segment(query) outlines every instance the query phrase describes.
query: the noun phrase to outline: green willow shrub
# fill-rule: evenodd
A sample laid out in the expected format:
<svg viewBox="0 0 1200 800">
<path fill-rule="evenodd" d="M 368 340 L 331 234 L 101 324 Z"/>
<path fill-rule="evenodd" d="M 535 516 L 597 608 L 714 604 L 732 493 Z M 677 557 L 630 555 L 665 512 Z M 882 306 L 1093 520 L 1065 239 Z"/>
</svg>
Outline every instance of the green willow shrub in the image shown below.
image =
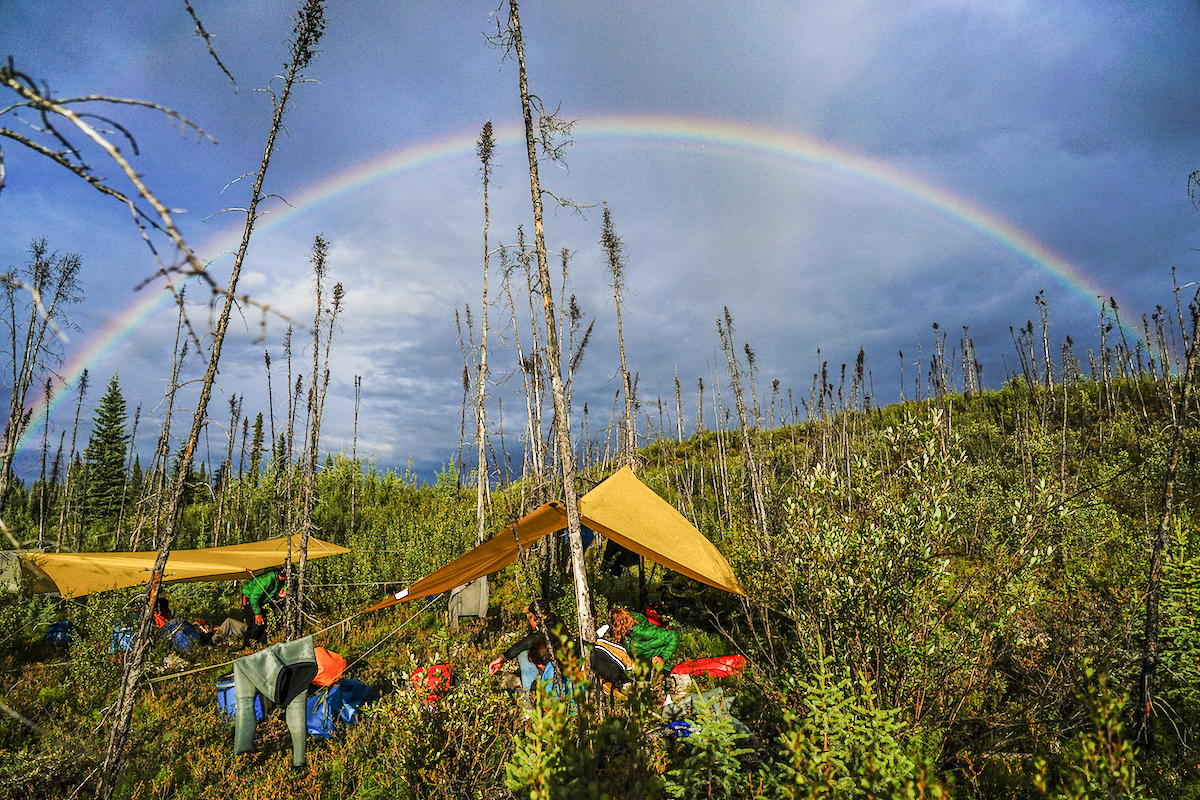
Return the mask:
<svg viewBox="0 0 1200 800">
<path fill-rule="evenodd" d="M 434 703 L 421 692 L 403 689 L 364 709 L 362 723 L 348 731 L 349 759 L 341 768 L 360 773 L 358 797 L 415 798 L 477 797 L 502 782 L 504 765 L 512 752 L 517 715 L 510 697 L 496 690 L 487 672 L 460 661 L 452 690 Z"/>
<path fill-rule="evenodd" d="M 72 620 L 77 636 L 70 649 L 70 681 L 83 708 L 94 708 L 106 705 L 108 692 L 115 688 L 120 669 L 117 655 L 112 652 L 115 625 L 127 615 L 135 613 L 130 591 L 111 591 L 91 594 L 86 602 L 72 606 Z"/>
<path fill-rule="evenodd" d="M 1197 764 L 1194 741 L 1200 733 L 1200 582 L 1196 578 L 1200 563 L 1200 557 L 1178 562 L 1168 561 L 1164 569 L 1162 603 L 1161 607 L 1163 624 L 1160 643 L 1158 677 L 1158 696 L 1155 701 L 1154 734 L 1156 747 L 1153 756 L 1155 769 L 1147 773 L 1184 774 L 1192 792 L 1200 794 L 1200 782 L 1193 767 Z M 1180 786 L 1170 790 L 1176 796 L 1185 796 Z M 1167 793 L 1166 787 L 1156 787 L 1163 794 Z M 1176 530 L 1177 537 L 1183 530 Z"/>
</svg>

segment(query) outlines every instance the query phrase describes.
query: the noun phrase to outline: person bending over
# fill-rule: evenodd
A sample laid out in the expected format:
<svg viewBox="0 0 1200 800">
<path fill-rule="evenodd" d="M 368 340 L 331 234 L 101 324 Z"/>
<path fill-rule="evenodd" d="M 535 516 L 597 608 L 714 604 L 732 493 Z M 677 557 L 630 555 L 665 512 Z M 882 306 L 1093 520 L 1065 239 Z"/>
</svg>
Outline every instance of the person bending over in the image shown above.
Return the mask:
<svg viewBox="0 0 1200 800">
<path fill-rule="evenodd" d="M 271 570 L 249 580 L 242 587 L 242 604 L 244 621 L 247 627 L 247 639 L 266 642 L 266 614 L 272 601 L 286 595 L 286 589 L 280 581 L 277 572 Z"/>
<path fill-rule="evenodd" d="M 532 647 L 539 642 L 548 645 L 539 617 L 544 618 L 547 628 L 552 632 L 557 630 L 560 624 L 558 618 L 549 608 L 548 604 L 540 598 L 530 603 L 525 612 L 530 631 L 526 636 L 506 649 L 503 653 L 489 664 L 489 674 L 496 675 L 506 662 L 516 660 L 519 665 L 521 690 L 527 692 L 542 672 L 530 659 L 529 653 Z M 562 647 L 560 636 L 556 634 L 555 649 Z"/>
<path fill-rule="evenodd" d="M 543 639 L 533 644 L 528 651 L 530 661 L 538 671 L 537 683 L 541 691 L 548 696 L 557 699 L 571 696 L 572 687 L 564 676 L 559 682 L 556 688 L 556 670 L 546 641 Z"/>
</svg>

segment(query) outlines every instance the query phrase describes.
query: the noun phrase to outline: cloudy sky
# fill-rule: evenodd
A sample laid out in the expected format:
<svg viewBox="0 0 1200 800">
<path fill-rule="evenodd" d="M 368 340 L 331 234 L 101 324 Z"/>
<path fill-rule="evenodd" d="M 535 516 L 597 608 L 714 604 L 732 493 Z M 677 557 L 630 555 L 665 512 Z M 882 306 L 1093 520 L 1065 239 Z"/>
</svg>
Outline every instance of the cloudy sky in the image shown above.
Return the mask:
<svg viewBox="0 0 1200 800">
<path fill-rule="evenodd" d="M 571 251 L 568 289 L 595 330 L 575 382 L 576 423 L 587 401 L 592 433 L 608 424 L 619 385 L 615 317 L 600 238 L 601 204 L 607 204 L 628 252 L 625 345 L 647 409 L 661 396 L 674 416 L 675 378 L 683 385 L 686 429 L 695 424 L 697 381 L 726 383 L 715 320 L 729 307 L 737 341 L 755 350 L 762 394 L 776 378 L 800 403 L 824 360 L 834 375 L 864 348 L 877 404 L 909 397 L 927 364 L 936 322 L 952 347 L 968 325 L 990 386 L 1014 363 L 1010 330 L 1038 317 L 1034 297 L 1045 290 L 1054 342 L 1071 335 L 1078 351 L 1096 346 L 1100 296 L 1116 298 L 1128 320 L 1171 304 L 1171 268 L 1196 281 L 1199 216 L 1188 195 L 1188 175 L 1199 168 L 1200 42 L 1197 4 L 1096 2 L 656 2 L 554 3 L 528 0 L 521 9 L 531 91 L 576 126 L 564 166 L 542 165 L 543 187 L 585 207 L 546 215 L 547 245 Z M 357 448 L 387 468 L 412 462 L 424 478 L 453 457 L 459 440 L 462 360 L 454 318 L 469 303 L 478 327 L 482 281 L 482 191 L 472 142 L 489 119 L 500 139 L 491 189 L 491 245 L 515 243 L 519 224 L 532 228 L 515 63 L 486 41 L 496 28 L 498 0 L 408 3 L 330 0 L 321 51 L 295 94 L 265 186 L 273 199 L 251 246 L 239 290 L 298 320 L 311 320 L 314 300 L 307 254 L 318 233 L 331 244 L 330 279 L 343 282 L 347 295 L 335 340 L 323 444 L 348 451 L 353 433 L 355 375 L 363 377 Z M 178 216 L 184 236 L 225 277 L 242 221 L 228 210 L 244 206 L 271 119 L 269 87 L 285 59 L 292 7 L 272 0 L 191 0 L 236 88 L 211 58 L 181 0 L 115 3 L 0 0 L 0 53 L 60 98 L 99 94 L 153 101 L 180 111 L 217 140 L 199 142 L 150 111 L 121 107 L 110 114 L 137 137 L 136 168 Z M 148 455 L 161 423 L 176 315 L 156 284 L 133 291 L 156 267 L 123 207 L 11 140 L 2 139 L 7 184 L 0 196 L 0 268 L 24 265 L 32 238 L 82 258 L 85 301 L 72 310 L 78 327 L 64 347 L 66 379 L 87 363 L 92 377 L 85 418 L 115 372 L 131 409 L 141 403 L 140 450 Z M 225 426 L 230 396 L 243 396 L 246 414 L 268 411 L 264 349 L 273 356 L 276 415 L 282 414 L 284 322 L 245 311 L 226 350 L 211 414 Z M 488 415 L 513 448 L 524 419 L 514 337 L 506 300 L 489 307 L 497 387 Z M 21 110 L 0 116 L 0 126 L 38 138 L 37 118 Z M 54 440 L 71 423 L 71 387 L 51 417 Z M 121 189 L 122 178 L 97 150 L 84 150 L 89 163 Z M 203 330 L 207 298 L 197 285 L 192 320 Z M 214 462 L 225 452 L 224 431 L 214 427 L 208 440 Z M 296 366 L 311 363 L 311 348 L 297 332 Z M 499 262 L 492 260 L 491 297 L 499 298 Z M 527 322 L 515 332 L 528 348 Z"/>
</svg>

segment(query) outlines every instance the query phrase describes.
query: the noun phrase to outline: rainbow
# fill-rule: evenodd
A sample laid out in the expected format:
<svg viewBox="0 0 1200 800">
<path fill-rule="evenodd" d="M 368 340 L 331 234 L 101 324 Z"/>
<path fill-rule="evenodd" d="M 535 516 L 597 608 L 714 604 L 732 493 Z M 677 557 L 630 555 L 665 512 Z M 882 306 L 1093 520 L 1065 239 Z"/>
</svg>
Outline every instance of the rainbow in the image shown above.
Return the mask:
<svg viewBox="0 0 1200 800">
<path fill-rule="evenodd" d="M 1109 294 L 1063 259 L 995 213 L 889 164 L 810 138 L 770 128 L 703 119 L 648 115 L 642 116 L 589 117 L 577 121 L 572 134 L 577 142 L 610 142 L 681 147 L 693 152 L 759 160 L 792 168 L 818 171 L 881 187 L 974 232 L 1047 275 L 1099 311 Z M 255 229 L 260 236 L 361 192 L 397 178 L 413 176 L 449 164 L 475 158 L 476 132 L 459 134 L 400 149 L 352 167 L 304 189 L 290 200 L 291 206 L 262 218 Z M 67 388 L 75 386 L 84 369 L 114 351 L 143 321 L 171 302 L 172 294 L 164 290 L 143 290 L 147 292 L 91 339 L 92 344 L 69 361 L 62 373 Z M 233 226 L 197 250 L 209 259 L 235 248 L 240 240 L 241 226 Z M 493 130 L 497 147 L 524 146 L 524 128 L 513 123 Z M 41 398 L 34 404 L 34 420 L 47 413 Z M 65 387 L 52 400 L 50 412 L 69 394 Z M 17 447 L 23 448 L 37 423 L 33 424 Z"/>
<path fill-rule="evenodd" d="M 911 200 L 942 217 L 971 230 L 1013 254 L 1019 260 L 1041 270 L 1097 310 L 1111 293 L 1094 284 L 1073 266 L 1004 218 L 943 188 L 890 165 L 817 140 L 764 127 L 689 118 L 659 116 L 592 117 L 578 121 L 572 134 L 577 142 L 624 142 L 640 145 L 672 145 L 696 152 L 768 161 L 792 168 L 812 169 L 875 185 Z M 256 229 L 261 234 L 390 180 L 434 169 L 444 164 L 474 158 L 477 134 L 463 134 L 416 146 L 403 148 L 373 161 L 364 162 L 304 190 L 290 209 L 266 218 Z M 497 146 L 524 146 L 524 128 L 514 124 L 493 130 Z M 236 238 L 226 240 L 225 249 L 232 248 Z"/>
</svg>

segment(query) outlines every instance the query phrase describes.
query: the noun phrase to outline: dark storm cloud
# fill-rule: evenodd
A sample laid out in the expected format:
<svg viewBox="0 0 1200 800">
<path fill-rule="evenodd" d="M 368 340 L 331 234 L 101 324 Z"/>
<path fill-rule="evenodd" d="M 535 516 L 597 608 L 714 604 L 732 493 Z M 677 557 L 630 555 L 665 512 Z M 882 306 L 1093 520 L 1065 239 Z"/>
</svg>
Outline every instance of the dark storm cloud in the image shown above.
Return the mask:
<svg viewBox="0 0 1200 800">
<path fill-rule="evenodd" d="M 1137 315 L 1170 300 L 1170 267 L 1193 280 L 1196 212 L 1185 193 L 1196 150 L 1200 48 L 1195 4 L 941 2 L 524 4 L 531 89 L 568 118 L 639 114 L 701 117 L 816 138 L 913 176 L 981 208 L 995 230 L 981 231 L 897 187 L 664 143 L 582 141 L 568 150 L 569 170 L 543 167 L 545 186 L 593 208 L 547 214 L 548 246 L 572 251 L 569 290 L 596 328 L 575 383 L 576 426 L 586 401 L 593 434 L 611 417 L 618 360 L 613 302 L 599 242 L 600 202 L 607 202 L 629 251 L 625 313 L 626 347 L 648 408 L 661 396 L 672 408 L 677 373 L 691 423 L 697 381 L 726 383 L 715 322 L 727 305 L 736 323 L 736 342 L 755 348 L 761 379 L 805 396 L 823 360 L 835 376 L 865 348 L 879 403 L 898 398 L 902 349 L 907 397 L 927 365 L 935 321 L 953 346 L 967 324 L 993 386 L 999 383 L 1013 328 L 1038 315 L 1032 298 L 1046 289 L 1053 336 L 1073 335 L 1083 353 L 1098 324 L 1096 307 L 1045 264 L 1006 247 L 1000 230 L 1014 225 Z M 308 252 L 317 233 L 330 241 L 330 281 L 343 281 L 347 294 L 333 349 L 326 445 L 348 450 L 354 431 L 354 376 L 363 376 L 357 445 L 390 467 L 413 460 L 426 475 L 452 458 L 460 436 L 463 362 L 453 315 L 480 314 L 482 198 L 476 165 L 465 155 L 296 213 L 277 200 L 250 250 L 241 289 L 304 326 L 314 314 Z M 118 118 L 139 134 L 138 170 L 174 209 L 193 244 L 235 243 L 236 219 L 214 213 L 244 205 L 249 174 L 259 166 L 271 96 L 261 91 L 280 68 L 291 23 L 286 4 L 228 1 L 196 7 L 240 87 L 235 94 L 198 39 L 183 8 L 157 2 L 108 7 L 16 2 L 1 11 L 16 61 L 61 93 L 111 92 L 177 106 L 217 138 L 218 145 L 198 143 L 149 113 L 121 110 Z M 294 203 L 330 179 L 401 149 L 518 121 L 515 64 L 485 42 L 495 4 L 331 2 L 322 50 L 288 115 L 266 187 Z M 0 261 L 19 264 L 32 236 L 48 235 L 52 247 L 82 254 L 87 272 L 86 336 L 139 300 L 131 288 L 157 268 L 123 210 L 30 155 L 5 146 L 9 185 L 0 198 Z M 283 319 L 246 309 L 223 357 L 216 420 L 231 396 L 244 396 L 246 414 L 268 410 L 262 351 L 271 351 L 276 413 L 284 403 Z M 94 366 L 93 400 L 118 368 L 132 405 L 158 406 L 169 370 L 176 317 L 164 306 Z M 506 445 L 517 452 L 524 410 L 514 344 L 530 347 L 527 320 L 514 334 L 503 302 L 489 309 L 497 399 L 503 398 Z M 493 246 L 532 231 L 523 149 L 502 149 L 491 189 Z M 312 370 L 308 334 L 296 329 L 294 369 Z M 195 287 L 193 320 L 204 334 L 209 298 Z M 501 297 L 498 260 L 493 259 L 491 299 Z M 151 444 L 156 434 L 148 423 L 138 437 Z M 227 256 L 213 270 L 227 276 Z"/>
</svg>

